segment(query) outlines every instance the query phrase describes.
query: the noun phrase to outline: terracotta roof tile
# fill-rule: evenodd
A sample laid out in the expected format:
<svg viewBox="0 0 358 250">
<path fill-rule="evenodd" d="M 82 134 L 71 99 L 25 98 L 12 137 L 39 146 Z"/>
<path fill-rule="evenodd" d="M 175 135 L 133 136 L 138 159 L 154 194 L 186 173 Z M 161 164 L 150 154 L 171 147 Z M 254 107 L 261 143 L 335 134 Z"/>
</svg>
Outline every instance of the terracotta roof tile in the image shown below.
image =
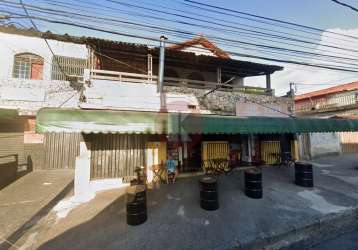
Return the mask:
<svg viewBox="0 0 358 250">
<path fill-rule="evenodd" d="M 354 90 L 358 89 L 358 81 L 350 83 L 349 83 L 332 87 L 320 90 L 307 93 L 300 95 L 295 96 L 295 101 L 298 101 L 311 98 L 318 97 L 330 94 L 338 93 L 341 92 Z"/>
<path fill-rule="evenodd" d="M 176 44 L 168 48 L 171 48 L 169 49 L 181 50 L 191 46 L 200 45 L 204 47 L 210 51 L 216 56 L 223 59 L 230 59 L 230 58 L 229 54 L 222 50 L 216 45 L 215 44 L 204 37 L 203 36 L 199 36 L 189 40 L 188 40 L 180 44 Z"/>
</svg>

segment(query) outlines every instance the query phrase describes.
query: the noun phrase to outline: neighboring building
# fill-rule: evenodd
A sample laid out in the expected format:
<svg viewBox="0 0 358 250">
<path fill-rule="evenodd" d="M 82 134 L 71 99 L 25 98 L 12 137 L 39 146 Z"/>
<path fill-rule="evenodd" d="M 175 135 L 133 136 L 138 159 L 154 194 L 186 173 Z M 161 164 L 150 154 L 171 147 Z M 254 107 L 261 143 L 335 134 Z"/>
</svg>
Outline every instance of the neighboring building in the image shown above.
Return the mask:
<svg viewBox="0 0 358 250">
<path fill-rule="evenodd" d="M 298 116 L 307 117 L 340 118 L 339 119 L 358 119 L 358 82 L 353 82 L 332 87 L 295 96 L 295 112 Z M 358 133 L 354 132 L 341 132 L 339 133 L 327 133 L 304 135 L 301 136 L 302 140 L 302 154 L 308 157 L 314 157 L 327 154 L 349 153 L 358 152 Z"/>
<path fill-rule="evenodd" d="M 44 34 L 39 33 L 33 30 L 20 30 L 13 26 L 0 26 L 0 110 L 9 109 L 15 110 L 18 115 L 17 120 L 21 120 L 22 123 L 21 128 L 22 132 L 20 134 L 18 121 L 16 127 L 16 131 L 13 131 L 13 135 L 0 133 L 0 157 L 4 155 L 17 154 L 19 166 L 19 170 L 30 170 L 32 166 L 39 168 L 46 167 L 44 161 L 45 153 L 43 148 L 44 136 L 35 133 L 36 114 L 39 109 L 45 107 L 61 107 L 74 108 L 78 107 L 80 92 L 76 89 L 83 76 L 84 69 L 87 68 L 88 49 L 85 44 L 62 41 L 57 39 L 49 39 L 47 40 L 53 51 L 54 55 L 52 54 L 43 38 Z M 64 167 L 70 167 L 71 164 L 64 162 Z"/>
</svg>

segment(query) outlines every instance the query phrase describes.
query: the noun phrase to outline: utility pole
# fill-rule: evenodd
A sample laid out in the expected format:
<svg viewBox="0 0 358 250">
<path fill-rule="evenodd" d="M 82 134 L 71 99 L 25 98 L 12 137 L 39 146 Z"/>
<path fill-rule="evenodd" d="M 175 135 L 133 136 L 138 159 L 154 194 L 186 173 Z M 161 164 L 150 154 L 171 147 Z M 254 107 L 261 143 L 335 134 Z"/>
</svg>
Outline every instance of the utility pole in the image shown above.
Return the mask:
<svg viewBox="0 0 358 250">
<path fill-rule="evenodd" d="M 295 111 L 295 84 L 294 82 L 290 82 L 290 91 L 289 91 L 291 99 L 291 114 L 294 115 Z"/>
</svg>

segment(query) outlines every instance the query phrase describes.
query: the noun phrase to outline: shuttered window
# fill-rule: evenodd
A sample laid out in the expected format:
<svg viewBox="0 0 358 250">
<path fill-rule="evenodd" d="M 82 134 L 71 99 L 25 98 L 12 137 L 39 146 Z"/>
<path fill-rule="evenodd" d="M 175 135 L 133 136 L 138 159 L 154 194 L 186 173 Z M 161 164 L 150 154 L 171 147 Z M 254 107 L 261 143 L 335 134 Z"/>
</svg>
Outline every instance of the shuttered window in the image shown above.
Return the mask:
<svg viewBox="0 0 358 250">
<path fill-rule="evenodd" d="M 51 79 L 54 80 L 67 80 L 65 73 L 69 76 L 83 76 L 84 70 L 87 66 L 87 60 L 78 58 L 62 56 L 55 55 L 52 60 L 52 70 Z M 60 70 L 63 69 L 64 73 Z"/>
</svg>

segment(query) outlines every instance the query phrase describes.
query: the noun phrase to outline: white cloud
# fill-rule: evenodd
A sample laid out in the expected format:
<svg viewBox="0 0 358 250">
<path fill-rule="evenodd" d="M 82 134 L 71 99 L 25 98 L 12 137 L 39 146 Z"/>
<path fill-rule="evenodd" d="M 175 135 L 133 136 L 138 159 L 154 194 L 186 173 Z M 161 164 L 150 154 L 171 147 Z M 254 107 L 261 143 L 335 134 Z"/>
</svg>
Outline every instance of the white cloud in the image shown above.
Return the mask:
<svg viewBox="0 0 358 250">
<path fill-rule="evenodd" d="M 289 89 L 289 83 L 291 82 L 307 84 L 314 84 L 312 85 L 297 85 L 298 94 L 299 94 L 329 87 L 331 86 L 323 86 L 318 84 L 326 83 L 338 85 L 351 82 L 358 80 L 358 73 L 343 72 L 323 69 L 303 66 L 288 64 L 280 64 L 286 68 L 283 71 L 277 72 L 272 75 L 272 86 L 276 91 L 276 95 L 284 95 Z M 334 44 L 334 46 L 346 48 L 353 48 L 358 50 L 358 43 L 354 40 L 349 38 L 333 35 L 326 32 L 331 31 L 352 36 L 358 37 L 358 29 L 352 29 L 348 30 L 340 29 L 331 29 L 322 34 L 320 44 L 316 50 L 325 50 L 325 52 L 333 55 L 356 58 L 358 62 L 358 52 L 353 52 L 345 51 L 337 49 L 324 47 L 322 44 Z M 253 77 L 245 79 L 245 84 L 253 86 L 265 86 L 265 77 Z M 322 51 L 318 51 L 316 52 L 323 53 Z M 313 59 L 311 62 L 316 63 Z M 358 66 L 354 67 L 358 68 Z M 344 41 L 349 40 L 351 41 Z"/>
</svg>

